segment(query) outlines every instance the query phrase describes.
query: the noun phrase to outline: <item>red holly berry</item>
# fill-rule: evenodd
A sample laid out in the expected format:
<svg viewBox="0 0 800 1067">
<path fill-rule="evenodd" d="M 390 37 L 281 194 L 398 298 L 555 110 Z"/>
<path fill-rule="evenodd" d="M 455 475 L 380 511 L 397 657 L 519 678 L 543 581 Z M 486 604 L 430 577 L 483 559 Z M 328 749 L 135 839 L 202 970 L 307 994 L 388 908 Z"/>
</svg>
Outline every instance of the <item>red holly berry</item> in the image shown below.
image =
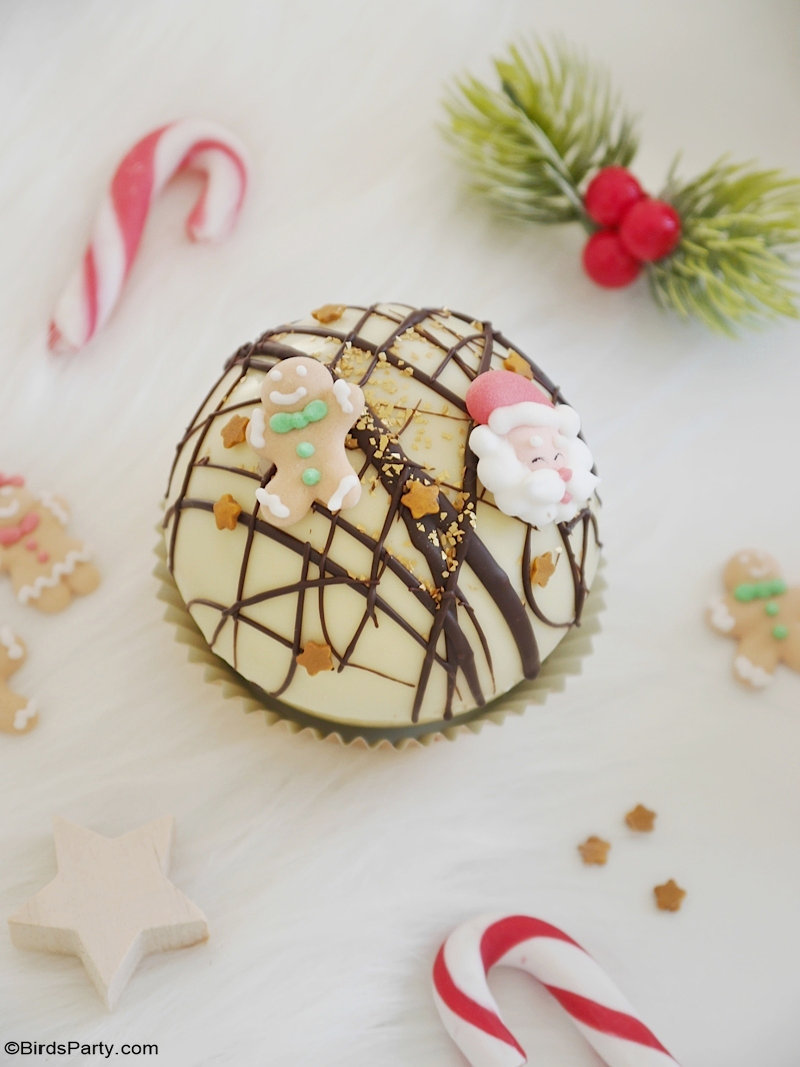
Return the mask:
<svg viewBox="0 0 800 1067">
<path fill-rule="evenodd" d="M 645 194 L 635 177 L 624 167 L 610 166 L 600 170 L 592 180 L 587 188 L 584 200 L 585 209 L 593 221 L 604 227 L 617 227 L 627 210 L 643 198 Z"/>
<path fill-rule="evenodd" d="M 663 201 L 655 199 L 644 199 L 633 205 L 625 214 L 619 228 L 620 239 L 629 253 L 642 261 L 648 262 L 660 259 L 672 252 L 679 243 L 681 236 L 681 221 L 679 215 L 671 205 Z"/>
<path fill-rule="evenodd" d="M 616 231 L 610 230 L 600 230 L 590 236 L 583 250 L 583 263 L 586 273 L 596 284 L 609 288 L 623 287 L 633 282 L 641 271 L 641 263 L 625 249 Z"/>
</svg>

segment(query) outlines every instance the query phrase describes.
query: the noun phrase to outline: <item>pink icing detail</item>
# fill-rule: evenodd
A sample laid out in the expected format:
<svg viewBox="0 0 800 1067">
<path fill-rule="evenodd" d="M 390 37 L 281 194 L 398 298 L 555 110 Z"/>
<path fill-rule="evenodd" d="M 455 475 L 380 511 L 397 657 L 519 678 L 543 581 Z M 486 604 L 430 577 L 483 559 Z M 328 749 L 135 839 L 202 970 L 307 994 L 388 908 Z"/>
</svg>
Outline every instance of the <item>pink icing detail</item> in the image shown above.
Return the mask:
<svg viewBox="0 0 800 1067">
<path fill-rule="evenodd" d="M 4 474 L 0 473 L 0 487 L 7 486 L 24 487 L 25 482 L 23 476 L 17 475 L 8 476 Z"/>
<path fill-rule="evenodd" d="M 465 399 L 468 412 L 476 423 L 487 424 L 491 413 L 497 408 L 525 402 L 553 406 L 551 400 L 530 380 L 511 371 L 501 370 L 492 370 L 479 375 L 472 382 L 466 392 Z"/>
<path fill-rule="evenodd" d="M 29 539 L 26 543 L 25 547 L 30 551 L 35 551 L 38 547 L 38 542 L 34 539 Z"/>
<path fill-rule="evenodd" d="M 49 561 L 50 555 L 45 551 L 41 551 L 37 556 L 37 561 L 43 564 Z"/>
<path fill-rule="evenodd" d="M 27 534 L 36 529 L 39 524 L 39 515 L 35 512 L 31 512 L 22 519 L 17 525 L 0 528 L 0 545 L 9 546 L 17 543 Z"/>
<path fill-rule="evenodd" d="M 573 471 L 569 468 L 564 467 L 558 469 L 558 473 L 564 482 L 568 482 L 572 479 Z"/>
</svg>

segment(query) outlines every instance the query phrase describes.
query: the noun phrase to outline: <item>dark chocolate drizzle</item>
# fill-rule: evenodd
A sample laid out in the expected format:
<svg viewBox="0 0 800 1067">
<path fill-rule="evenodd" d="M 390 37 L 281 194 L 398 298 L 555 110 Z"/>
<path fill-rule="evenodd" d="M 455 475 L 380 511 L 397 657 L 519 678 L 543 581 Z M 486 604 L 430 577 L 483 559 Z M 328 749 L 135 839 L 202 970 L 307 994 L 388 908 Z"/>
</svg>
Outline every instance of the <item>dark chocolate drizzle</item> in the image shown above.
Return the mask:
<svg viewBox="0 0 800 1067">
<path fill-rule="evenodd" d="M 295 673 L 305 598 L 316 590 L 323 637 L 330 646 L 337 671 L 354 667 L 390 677 L 374 666 L 355 662 L 359 641 L 368 624 L 378 625 L 380 613 L 391 619 L 425 650 L 410 718 L 416 724 L 434 668 L 446 674 L 445 720 L 452 717 L 453 702 L 462 682 L 479 708 L 496 694 L 483 692 L 476 655 L 480 653 L 493 679 L 490 642 L 458 581 L 465 564 L 497 606 L 515 645 L 524 678 L 535 678 L 541 663 L 530 614 L 549 627 L 567 628 L 579 624 L 588 589 L 584 573 L 591 532 L 597 541 L 596 519 L 587 506 L 570 524 L 558 526 L 574 589 L 574 608 L 566 619 L 552 620 L 537 606 L 530 577 L 533 527 L 527 526 L 521 560 L 524 603 L 506 573 L 485 547 L 475 528 L 475 507 L 482 494 L 477 481 L 477 458 L 466 445 L 462 478 L 458 489 L 458 509 L 442 491 L 439 495 L 440 514 L 416 519 L 400 500 L 409 477 L 429 485 L 433 480 L 424 467 L 406 454 L 399 439 L 412 417 L 394 434 L 369 407 L 350 432 L 365 458 L 360 477 L 372 470 L 390 499 L 385 520 L 376 538 L 355 527 L 342 513 L 333 514 L 317 502 L 312 507 L 329 521 L 329 533 L 322 551 L 257 517 L 257 508 L 237 518 L 248 530 L 233 604 L 227 605 L 199 599 L 187 602 L 188 609 L 201 604 L 218 610 L 220 618 L 209 644 L 213 647 L 227 620 L 233 619 L 233 665 L 235 670 L 238 627 L 252 626 L 292 652 L 290 664 L 282 683 L 269 695 L 278 697 L 288 689 Z M 210 463 L 199 455 L 211 425 L 253 402 L 228 403 L 237 385 L 250 370 L 265 373 L 280 360 L 305 353 L 275 338 L 285 334 L 338 340 L 338 349 L 327 362 L 334 374 L 352 345 L 370 357 L 358 384 L 364 386 L 380 363 L 400 368 L 468 418 L 464 398 L 439 380 L 452 361 L 469 380 L 490 367 L 495 345 L 516 351 L 530 364 L 535 379 L 558 404 L 565 402 L 560 390 L 533 361 L 488 324 L 475 323 L 469 316 L 437 309 L 410 309 L 400 317 L 393 306 L 366 306 L 354 328 L 346 333 L 324 326 L 289 324 L 266 332 L 256 343 L 244 345 L 227 361 L 225 372 L 239 369 L 216 408 L 200 420 L 200 415 L 222 380 L 208 393 L 179 444 L 170 477 L 169 498 L 179 457 L 192 442 L 184 477 L 165 518 L 165 528 L 171 521 L 167 562 L 172 571 L 181 513 L 189 509 L 213 510 L 213 502 L 187 497 L 192 471 L 201 464 L 259 481 L 258 475 L 238 467 Z M 296 553 L 301 562 L 299 579 L 248 597 L 243 596 L 255 536 L 263 536 Z M 345 582 L 364 598 L 363 614 L 345 648 L 338 648 L 324 614 L 325 589 Z M 380 593 L 381 577 L 388 568 L 432 616 L 428 634 L 418 633 Z M 297 596 L 294 635 L 292 641 L 249 616 L 249 606 L 285 594 Z M 337 529 L 369 548 L 373 556 L 367 580 L 356 580 L 329 556 Z M 444 354 L 431 375 L 391 351 L 398 338 L 411 329 Z M 395 521 L 403 522 L 411 543 L 425 560 L 431 575 L 427 586 L 385 547 L 389 532 Z M 377 345 L 360 334 L 373 315 L 394 324 L 387 338 Z M 461 531 L 448 557 L 439 538 L 445 530 Z M 436 331 L 450 333 L 454 341 L 449 346 L 422 324 L 435 317 Z M 473 331 L 463 336 L 447 327 L 449 318 L 473 326 Z M 470 347 L 480 357 L 477 370 L 463 359 L 463 349 Z M 572 534 L 579 525 L 582 531 L 578 555 L 573 548 Z M 464 619 L 474 628 L 480 648 L 473 647 Z M 259 480 L 264 486 L 273 475 L 272 469 Z M 319 576 L 308 578 L 312 563 Z M 443 637 L 445 655 L 436 650 Z"/>
</svg>

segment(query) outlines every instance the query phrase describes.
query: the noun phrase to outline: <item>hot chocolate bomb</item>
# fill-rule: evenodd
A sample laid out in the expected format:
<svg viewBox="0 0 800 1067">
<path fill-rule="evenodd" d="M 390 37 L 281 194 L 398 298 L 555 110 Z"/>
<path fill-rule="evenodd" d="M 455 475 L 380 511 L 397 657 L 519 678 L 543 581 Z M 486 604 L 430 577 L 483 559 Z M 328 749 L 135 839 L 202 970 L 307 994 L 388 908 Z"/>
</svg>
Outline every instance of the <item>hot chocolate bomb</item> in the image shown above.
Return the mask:
<svg viewBox="0 0 800 1067">
<path fill-rule="evenodd" d="M 525 679 L 535 679 L 545 658 L 580 620 L 599 558 L 591 455 L 577 435 L 579 419 L 544 373 L 489 325 L 450 311 L 382 304 L 369 307 L 327 306 L 300 321 L 274 329 L 236 351 L 179 442 L 168 484 L 164 525 L 168 565 L 178 591 L 209 647 L 258 693 L 278 699 L 288 718 L 348 725 L 367 734 L 405 728 L 422 734 L 468 718 Z"/>
</svg>

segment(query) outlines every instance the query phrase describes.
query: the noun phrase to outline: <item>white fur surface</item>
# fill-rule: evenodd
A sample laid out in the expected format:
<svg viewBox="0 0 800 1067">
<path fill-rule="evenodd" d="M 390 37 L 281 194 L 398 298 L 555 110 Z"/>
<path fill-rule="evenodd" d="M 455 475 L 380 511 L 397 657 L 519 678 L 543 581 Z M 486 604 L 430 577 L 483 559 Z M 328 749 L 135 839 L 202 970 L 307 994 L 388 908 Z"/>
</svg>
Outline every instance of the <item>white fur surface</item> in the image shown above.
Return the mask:
<svg viewBox="0 0 800 1067">
<path fill-rule="evenodd" d="M 105 1012 L 77 960 L 19 952 L 0 929 L 0 1033 L 5 1040 L 159 1043 L 158 1065 L 229 1067 L 458 1067 L 462 1060 L 438 1021 L 428 982 L 433 956 L 450 928 L 477 911 L 529 911 L 562 926 L 598 960 L 684 1067 L 796 1067 L 800 1033 L 797 1009 L 800 678 L 780 667 L 769 689 L 753 694 L 730 678 L 734 644 L 706 629 L 702 614 L 731 552 L 751 545 L 772 551 L 799 582 L 800 499 L 796 486 L 800 330 L 785 323 L 733 343 L 658 313 L 644 286 L 609 294 L 580 274 L 581 231 L 503 223 L 467 195 L 436 131 L 444 80 L 466 69 L 489 75 L 489 56 L 524 31 L 560 32 L 612 68 L 618 88 L 643 117 L 638 176 L 655 191 L 677 150 L 689 175 L 724 153 L 800 172 L 795 116 L 800 9 L 780 0 L 539 2 L 294 0 L 112 4 L 95 0 L 6 0 L 0 19 L 3 161 L 0 171 L 0 467 L 70 502 L 72 531 L 94 545 L 104 584 L 61 616 L 42 617 L 0 585 L 0 616 L 30 647 L 13 686 L 40 704 L 40 725 L 26 737 L 0 736 L 0 915 L 7 916 L 54 875 L 53 814 L 115 836 L 165 813 L 177 817 L 173 879 L 209 916 L 209 943 L 144 961 L 112 1016 Z M 263 328 L 327 302 L 380 299 L 449 305 L 491 320 L 557 378 L 580 417 L 602 474 L 609 605 L 595 653 L 562 695 L 497 729 L 407 754 L 357 752 L 286 735 L 224 701 L 170 637 L 151 574 L 155 522 L 174 443 L 228 354 Z M 83 248 L 100 197 L 121 154 L 147 131 L 181 114 L 224 122 L 248 145 L 255 170 L 238 229 L 216 248 L 189 244 L 182 227 L 197 187 L 187 177 L 169 187 L 156 207 L 119 308 L 90 348 L 70 358 L 45 352 L 51 305 Z M 492 989 L 533 1063 L 590 1067 L 600 1062 L 541 990 L 513 972 L 498 972 Z M 656 912 L 651 887 L 674 876 L 689 892 L 679 915 Z M 613 842 L 607 868 L 582 867 L 575 846 L 592 832 Z M 659 812 L 654 835 L 631 835 L 622 815 L 639 800 Z"/>
</svg>

